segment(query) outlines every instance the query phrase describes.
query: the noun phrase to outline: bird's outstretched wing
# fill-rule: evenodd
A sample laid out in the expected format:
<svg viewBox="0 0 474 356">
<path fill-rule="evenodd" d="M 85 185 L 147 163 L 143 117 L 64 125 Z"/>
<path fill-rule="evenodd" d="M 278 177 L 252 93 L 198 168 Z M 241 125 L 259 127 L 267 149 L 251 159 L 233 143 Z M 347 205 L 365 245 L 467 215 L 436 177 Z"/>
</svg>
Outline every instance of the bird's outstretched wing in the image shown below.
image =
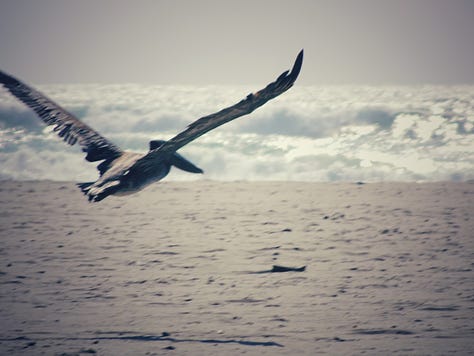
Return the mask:
<svg viewBox="0 0 474 356">
<path fill-rule="evenodd" d="M 218 112 L 201 118 L 192 123 L 183 131 L 156 149 L 151 151 L 136 163 L 135 169 L 142 169 L 146 171 L 149 167 L 153 166 L 153 162 L 171 154 L 190 142 L 202 135 L 215 128 L 239 117 L 249 114 L 259 107 L 263 105 L 268 101 L 280 95 L 292 87 L 299 74 L 302 65 L 303 57 L 303 50 L 301 50 L 298 55 L 291 71 L 285 71 L 278 77 L 276 81 L 269 84 L 263 89 L 255 93 L 251 93 L 247 97 L 236 104 Z"/>
<path fill-rule="evenodd" d="M 0 82 L 9 92 L 28 106 L 48 125 L 56 125 L 54 131 L 68 144 L 73 145 L 78 141 L 83 151 L 87 153 L 86 159 L 91 162 L 118 157 L 122 152 L 120 148 L 110 142 L 90 127 L 80 121 L 73 115 L 58 105 L 38 91 L 28 86 L 17 79 L 1 71 L 0 72 Z"/>
<path fill-rule="evenodd" d="M 201 118 L 192 123 L 182 132 L 168 141 L 162 146 L 155 151 L 173 152 L 195 139 L 213 129 L 239 117 L 249 114 L 259 107 L 263 105 L 268 101 L 278 96 L 292 87 L 299 74 L 302 65 L 303 57 L 303 50 L 301 50 L 297 57 L 291 72 L 286 71 L 279 76 L 276 81 L 271 83 L 261 90 L 255 93 L 252 93 L 238 103 L 213 114 Z"/>
</svg>

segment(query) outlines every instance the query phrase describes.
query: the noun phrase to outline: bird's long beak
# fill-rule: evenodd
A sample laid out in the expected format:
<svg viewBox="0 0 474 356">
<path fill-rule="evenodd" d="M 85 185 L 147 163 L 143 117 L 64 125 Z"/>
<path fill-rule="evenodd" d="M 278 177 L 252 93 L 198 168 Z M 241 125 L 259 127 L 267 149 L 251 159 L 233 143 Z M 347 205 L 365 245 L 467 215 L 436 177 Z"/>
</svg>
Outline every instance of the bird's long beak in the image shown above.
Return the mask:
<svg viewBox="0 0 474 356">
<path fill-rule="evenodd" d="M 193 164 L 182 156 L 177 153 L 174 153 L 170 160 L 170 163 L 176 167 L 182 170 L 192 173 L 203 173 L 203 170 Z"/>
</svg>

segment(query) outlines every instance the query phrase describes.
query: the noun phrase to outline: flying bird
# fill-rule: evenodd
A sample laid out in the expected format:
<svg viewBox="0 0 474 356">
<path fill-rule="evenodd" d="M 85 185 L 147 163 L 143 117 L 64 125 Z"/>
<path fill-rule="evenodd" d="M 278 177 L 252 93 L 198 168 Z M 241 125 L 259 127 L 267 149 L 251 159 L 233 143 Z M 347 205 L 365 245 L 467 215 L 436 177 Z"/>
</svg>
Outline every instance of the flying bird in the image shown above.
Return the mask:
<svg viewBox="0 0 474 356">
<path fill-rule="evenodd" d="M 249 114 L 270 100 L 278 96 L 292 87 L 299 74 L 303 59 L 303 49 L 298 55 L 291 71 L 285 71 L 274 81 L 261 90 L 251 94 L 236 104 L 210 115 L 201 118 L 193 122 L 183 131 L 168 141 L 160 140 L 152 140 L 149 144 L 149 150 L 146 154 L 131 152 L 123 150 L 44 95 L 38 91 L 0 70 L 0 83 L 13 95 L 29 107 L 48 125 L 55 125 L 54 130 L 65 142 L 71 145 L 78 143 L 86 154 L 85 159 L 90 162 L 102 161 L 97 166 L 100 176 L 95 182 L 77 183 L 90 202 L 98 202 L 110 195 L 124 195 L 134 193 L 153 183 L 162 179 L 168 174 L 172 166 L 193 173 L 203 173 L 203 171 L 175 151 L 213 129 L 239 117 Z"/>
</svg>

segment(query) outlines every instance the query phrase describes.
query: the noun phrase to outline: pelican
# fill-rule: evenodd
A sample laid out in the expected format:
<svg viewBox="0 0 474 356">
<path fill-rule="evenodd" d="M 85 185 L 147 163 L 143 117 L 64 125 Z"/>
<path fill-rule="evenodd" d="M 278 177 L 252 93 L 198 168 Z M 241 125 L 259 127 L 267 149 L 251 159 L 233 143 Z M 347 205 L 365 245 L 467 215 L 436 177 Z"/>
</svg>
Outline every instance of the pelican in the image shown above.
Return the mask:
<svg viewBox="0 0 474 356">
<path fill-rule="evenodd" d="M 90 162 L 102 161 L 98 164 L 99 178 L 94 182 L 86 182 L 77 184 L 90 202 L 98 202 L 110 195 L 123 195 L 135 193 L 149 185 L 162 179 L 168 174 L 172 166 L 191 173 L 203 173 L 203 171 L 175 151 L 179 149 L 207 132 L 241 116 L 247 115 L 270 100 L 278 96 L 292 87 L 299 74 L 303 59 L 303 49 L 298 55 L 291 71 L 285 71 L 274 81 L 259 91 L 252 93 L 236 104 L 210 115 L 200 118 L 192 123 L 184 130 L 168 141 L 160 140 L 152 140 L 149 144 L 149 151 L 145 154 L 125 151 L 99 134 L 93 129 L 38 91 L 10 75 L 0 71 L 0 83 L 14 96 L 33 110 L 46 125 L 54 125 L 54 131 L 69 145 L 79 144 L 86 155 L 85 159 Z"/>
</svg>

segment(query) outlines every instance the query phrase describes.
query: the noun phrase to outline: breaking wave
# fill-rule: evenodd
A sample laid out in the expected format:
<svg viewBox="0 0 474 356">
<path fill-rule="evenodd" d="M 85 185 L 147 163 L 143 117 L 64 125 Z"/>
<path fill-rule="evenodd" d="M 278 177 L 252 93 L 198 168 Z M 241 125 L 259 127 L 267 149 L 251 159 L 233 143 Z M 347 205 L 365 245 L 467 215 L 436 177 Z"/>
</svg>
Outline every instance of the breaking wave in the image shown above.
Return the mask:
<svg viewBox="0 0 474 356">
<path fill-rule="evenodd" d="M 221 180 L 367 181 L 411 181 L 474 180 L 474 86 L 418 86 L 392 87 L 330 86 L 326 87 L 296 86 L 287 93 L 273 100 L 252 114 L 241 118 L 209 133 L 179 151 L 206 171 L 204 177 L 173 171 L 167 179 L 176 180 L 208 179 Z M 40 90 L 105 136 L 125 149 L 146 151 L 150 139 L 169 139 L 194 120 L 233 104 L 243 98 L 249 91 L 248 87 L 209 86 L 205 87 L 136 85 L 41 85 Z M 75 181 L 94 179 L 97 175 L 93 165 L 85 161 L 78 147 L 68 147 L 44 126 L 29 109 L 2 90 L 0 96 L 0 179 L 43 179 Z"/>
</svg>

